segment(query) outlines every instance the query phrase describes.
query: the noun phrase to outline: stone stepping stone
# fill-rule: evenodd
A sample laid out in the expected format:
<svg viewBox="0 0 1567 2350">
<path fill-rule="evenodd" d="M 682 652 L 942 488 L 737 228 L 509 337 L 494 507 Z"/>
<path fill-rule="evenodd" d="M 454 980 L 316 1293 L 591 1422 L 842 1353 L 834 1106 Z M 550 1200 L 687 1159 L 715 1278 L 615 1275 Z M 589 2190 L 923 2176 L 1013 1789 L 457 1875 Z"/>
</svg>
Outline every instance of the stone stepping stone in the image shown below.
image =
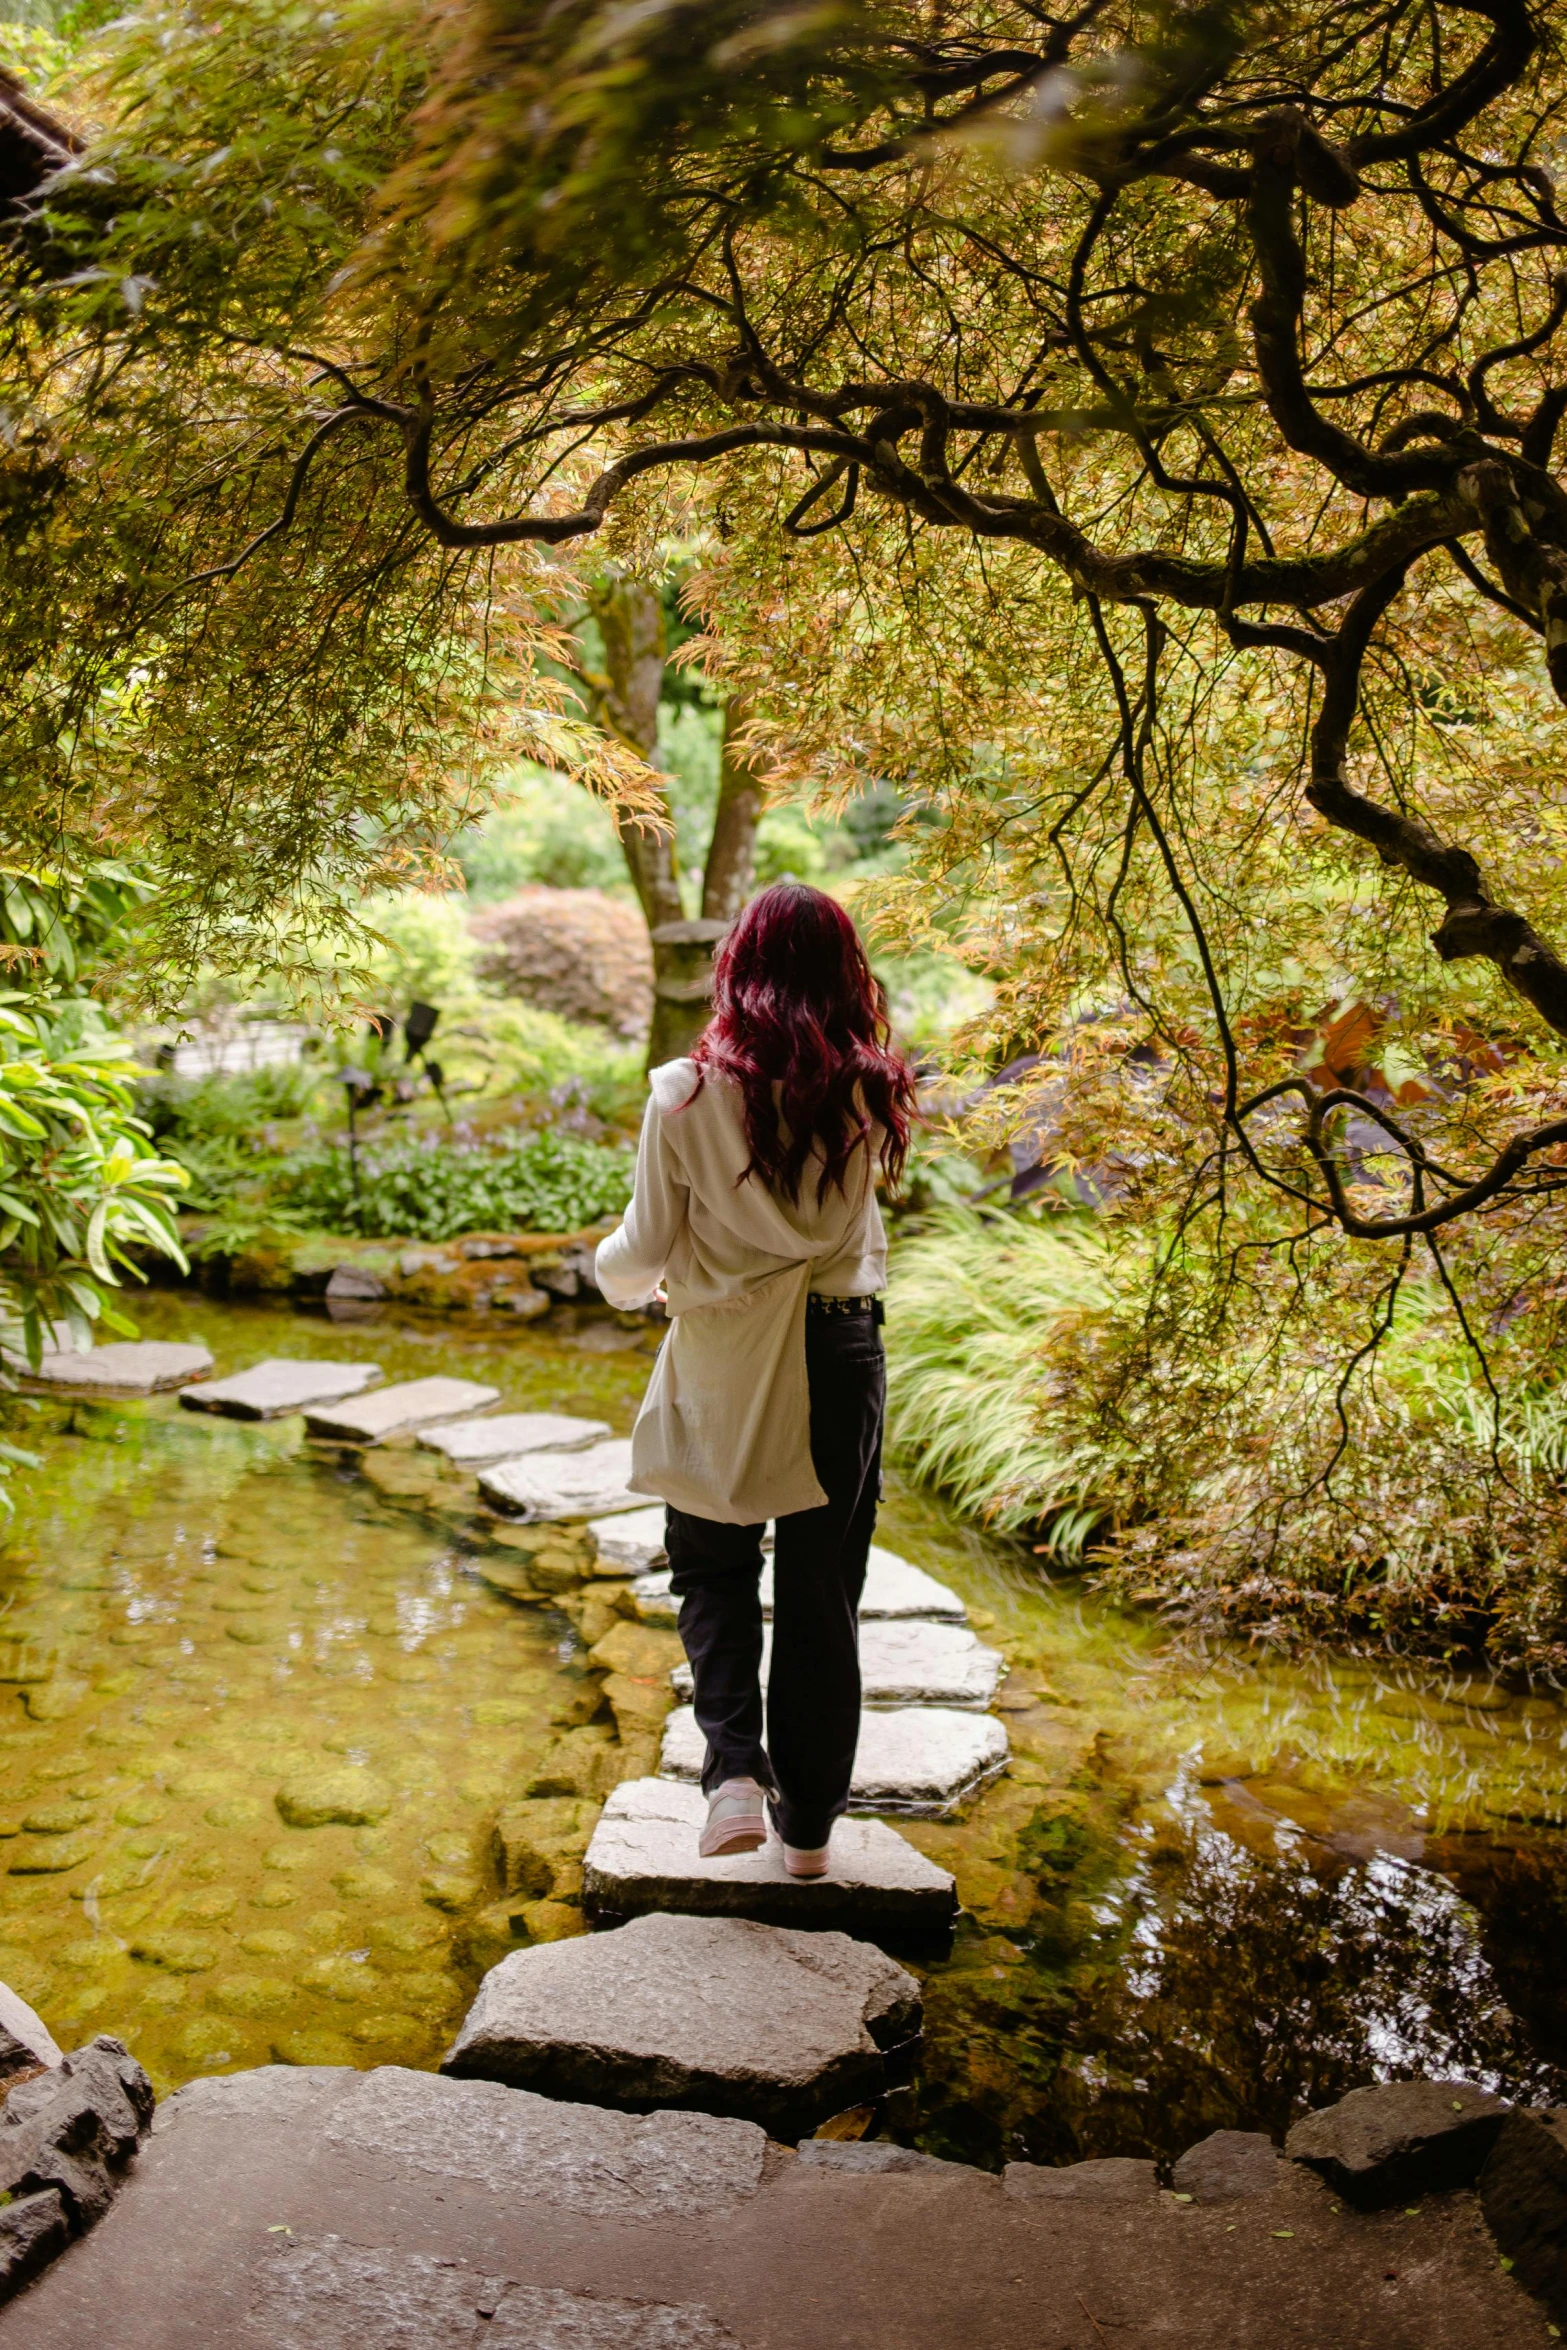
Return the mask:
<svg viewBox="0 0 1567 2350">
<path fill-rule="evenodd" d="M 358 1400 L 306 1412 L 306 1427 L 310 1434 L 369 1446 L 421 1426 L 483 1411 L 500 1399 L 498 1388 L 450 1377 L 434 1376 L 409 1382 L 400 1382 Z"/>
<path fill-rule="evenodd" d="M 649 1914 L 613 1931 L 520 1949 L 488 1971 L 442 2071 L 634 2111 L 655 2107 L 694 2110 L 758 2122 L 776 2137 L 798 2137 L 832 2114 L 884 2092 L 922 2026 L 918 1981 L 875 1946 L 832 1931 L 807 1934 L 745 1919 Z"/>
<path fill-rule="evenodd" d="M 868 1559 L 866 1580 L 858 1613 L 862 1621 L 912 1619 L 962 1624 L 967 1613 L 958 1595 L 919 1568 L 882 1547 L 872 1545 Z M 639 1575 L 632 1592 L 639 1616 L 650 1623 L 675 1624 L 679 1608 L 671 1593 L 667 1565 Z M 773 1613 L 774 1569 L 772 1558 L 764 1560 L 760 1589 L 764 1617 Z"/>
<path fill-rule="evenodd" d="M 645 1508 L 646 1496 L 631 1493 L 626 1482 L 631 1473 L 631 1439 L 608 1440 L 574 1452 L 540 1451 L 480 1468 L 479 1485 L 481 1496 L 501 1512 L 531 1520 L 564 1520 Z"/>
<path fill-rule="evenodd" d="M 182 1407 L 252 1421 L 266 1420 L 342 1400 L 378 1385 L 383 1373 L 375 1364 L 270 1358 L 226 1379 L 204 1382 L 185 1389 L 180 1398 Z"/>
<path fill-rule="evenodd" d="M 25 1358 L 9 1357 L 26 1379 L 51 1385 L 101 1392 L 144 1394 L 167 1391 L 204 1377 L 215 1365 L 209 1349 L 198 1343 L 146 1341 L 111 1343 L 82 1352 L 68 1347 L 46 1349 L 36 1372 L 25 1365 Z"/>
<path fill-rule="evenodd" d="M 565 1414 L 545 1413 L 511 1413 L 482 1418 L 437 1423 L 420 1429 L 416 1444 L 442 1453 L 456 1466 L 475 1467 L 541 1450 L 578 1451 L 611 1435 L 608 1423 Z"/>
<path fill-rule="evenodd" d="M 862 1713 L 850 1798 L 851 1811 L 934 1818 L 953 1811 L 1004 1770 L 1010 1750 L 1006 1730 L 997 1717 L 937 1707 L 907 1707 L 891 1711 Z M 669 1780 L 698 1783 L 705 1758 L 705 1741 L 689 1706 L 672 1712 L 665 1726 L 660 1759 L 660 1773 Z"/>
<path fill-rule="evenodd" d="M 928 1704 L 982 1710 L 994 1699 L 1005 1661 L 997 1651 L 982 1644 L 967 1626 L 906 1620 L 862 1622 L 859 1640 L 863 1704 L 875 1708 Z M 682 1663 L 670 1673 L 676 1697 L 689 1702 L 694 1690 L 690 1664 Z M 761 1676 L 764 1687 L 770 1670 L 772 1635 L 770 1626 L 764 1637 Z"/>
<path fill-rule="evenodd" d="M 649 1506 L 644 1505 L 632 1512 L 591 1521 L 586 1529 L 597 1545 L 601 1561 L 640 1574 L 652 1569 L 665 1569 L 667 1556 L 664 1543 L 665 1511 L 662 1502 Z M 667 1571 L 664 1572 L 664 1587 L 667 1595 Z"/>
<path fill-rule="evenodd" d="M 958 1908 L 953 1877 L 878 1820 L 846 1819 L 835 1824 L 831 1844 L 831 1876 L 821 1881 L 789 1879 L 777 1840 L 752 1853 L 703 1860 L 696 1849 L 707 1806 L 699 1787 L 643 1777 L 613 1789 L 595 1827 L 584 1862 L 583 1903 L 590 1916 L 627 1917 L 657 1911 L 706 1916 L 741 1915 L 777 1924 L 860 1932 L 875 1940 L 883 1934 L 947 1937 Z"/>
</svg>

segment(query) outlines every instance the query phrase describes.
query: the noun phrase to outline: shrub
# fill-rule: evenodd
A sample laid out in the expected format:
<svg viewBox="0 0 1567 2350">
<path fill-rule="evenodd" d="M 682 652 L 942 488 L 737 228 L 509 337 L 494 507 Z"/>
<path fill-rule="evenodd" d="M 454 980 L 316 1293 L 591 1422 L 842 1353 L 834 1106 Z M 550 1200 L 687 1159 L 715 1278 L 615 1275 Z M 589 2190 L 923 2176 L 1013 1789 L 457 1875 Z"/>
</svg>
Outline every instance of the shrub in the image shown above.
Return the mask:
<svg viewBox="0 0 1567 2350">
<path fill-rule="evenodd" d="M 599 1145 L 554 1130 L 464 1143 L 432 1135 L 375 1142 L 360 1148 L 357 1196 L 348 1150 L 334 1146 L 298 1154 L 281 1167 L 273 1190 L 294 1219 L 372 1237 L 404 1237 L 440 1241 L 475 1231 L 530 1230 L 556 1232 L 576 1230 L 622 1212 L 630 1195 L 635 1156 L 628 1148 Z"/>
</svg>

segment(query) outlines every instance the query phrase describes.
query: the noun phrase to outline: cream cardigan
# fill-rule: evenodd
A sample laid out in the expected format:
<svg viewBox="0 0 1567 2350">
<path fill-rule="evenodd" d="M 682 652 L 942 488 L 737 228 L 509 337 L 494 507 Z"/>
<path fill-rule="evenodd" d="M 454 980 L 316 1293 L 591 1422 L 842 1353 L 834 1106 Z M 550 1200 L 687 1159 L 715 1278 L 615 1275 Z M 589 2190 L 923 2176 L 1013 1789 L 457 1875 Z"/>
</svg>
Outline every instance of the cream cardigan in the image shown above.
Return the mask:
<svg viewBox="0 0 1567 2350">
<path fill-rule="evenodd" d="M 810 1170 L 793 1206 L 754 1177 L 740 1180 L 749 1158 L 738 1087 L 709 1075 L 698 1092 L 695 1064 L 682 1058 L 652 1071 L 632 1201 L 621 1225 L 597 1250 L 595 1279 L 607 1300 L 623 1309 L 641 1306 L 664 1284 L 671 1318 L 633 1434 L 632 1490 L 657 1496 L 691 1514 L 726 1523 L 750 1524 L 824 1503 L 811 1460 L 804 1332 L 806 1294 L 867 1295 L 886 1286 L 886 1243 L 875 1195 L 875 1162 L 868 1150 L 854 1154 L 843 1195 L 833 1188 L 820 1203 Z"/>
</svg>

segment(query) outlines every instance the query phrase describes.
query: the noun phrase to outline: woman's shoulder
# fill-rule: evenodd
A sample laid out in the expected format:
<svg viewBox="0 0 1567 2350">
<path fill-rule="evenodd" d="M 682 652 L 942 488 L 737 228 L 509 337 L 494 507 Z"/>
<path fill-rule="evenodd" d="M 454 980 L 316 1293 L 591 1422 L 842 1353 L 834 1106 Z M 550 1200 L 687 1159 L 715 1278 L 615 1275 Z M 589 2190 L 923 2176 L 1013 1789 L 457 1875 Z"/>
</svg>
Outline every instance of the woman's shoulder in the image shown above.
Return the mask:
<svg viewBox="0 0 1567 2350">
<path fill-rule="evenodd" d="M 698 1073 L 696 1065 L 690 1058 L 679 1058 L 660 1065 L 649 1071 L 648 1083 L 653 1102 L 661 1114 L 667 1115 L 685 1105 L 697 1091 Z"/>
</svg>

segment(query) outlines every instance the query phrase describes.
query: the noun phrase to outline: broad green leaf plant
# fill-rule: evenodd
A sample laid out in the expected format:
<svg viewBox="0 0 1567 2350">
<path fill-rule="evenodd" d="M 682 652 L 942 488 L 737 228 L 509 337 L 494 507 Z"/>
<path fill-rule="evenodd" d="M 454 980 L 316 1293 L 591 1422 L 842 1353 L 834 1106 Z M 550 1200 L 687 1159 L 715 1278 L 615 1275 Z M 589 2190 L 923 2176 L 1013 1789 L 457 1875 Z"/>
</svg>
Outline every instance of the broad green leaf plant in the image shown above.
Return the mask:
<svg viewBox="0 0 1567 2350">
<path fill-rule="evenodd" d="M 131 1111 L 137 1064 L 93 1004 L 10 992 L 0 997 L 0 1327 L 9 1357 L 37 1370 L 45 1347 L 65 1332 L 77 1347 L 91 1346 L 95 1324 L 125 1334 L 135 1327 L 109 1305 L 103 1292 L 120 1288 L 124 1272 L 144 1279 L 132 1251 L 149 1248 L 188 1269 L 176 1232 L 170 1197 L 189 1181 L 183 1169 L 148 1146 L 146 1126 Z M 0 1445 L 0 1469 L 33 1464 L 32 1456 Z"/>
</svg>

